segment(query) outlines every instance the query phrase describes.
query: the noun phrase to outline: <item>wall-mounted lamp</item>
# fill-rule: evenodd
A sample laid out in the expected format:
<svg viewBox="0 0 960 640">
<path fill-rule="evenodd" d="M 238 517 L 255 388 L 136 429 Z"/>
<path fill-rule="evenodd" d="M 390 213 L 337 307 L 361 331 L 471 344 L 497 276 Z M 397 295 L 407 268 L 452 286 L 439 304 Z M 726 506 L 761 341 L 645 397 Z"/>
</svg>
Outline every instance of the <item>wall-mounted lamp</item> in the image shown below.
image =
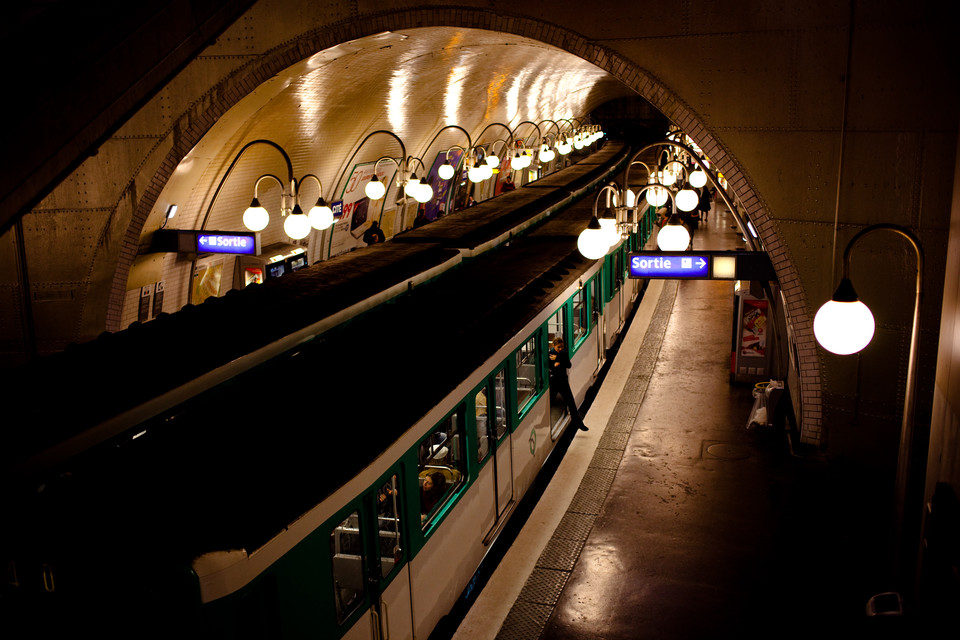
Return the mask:
<svg viewBox="0 0 960 640">
<path fill-rule="evenodd" d="M 852 248 L 857 242 L 869 233 L 879 230 L 891 231 L 908 240 L 916 253 L 916 276 L 914 304 L 896 477 L 895 503 L 896 513 L 896 540 L 894 552 L 895 577 L 905 582 L 912 580 L 911 571 L 906 565 L 906 557 L 911 554 L 914 542 L 909 534 L 915 523 L 906 517 L 908 497 L 907 492 L 912 458 L 916 380 L 924 258 L 922 247 L 916 236 L 906 228 L 892 224 L 875 224 L 862 229 L 849 242 L 844 250 L 841 281 L 832 299 L 820 307 L 814 319 L 814 331 L 817 341 L 827 350 L 840 355 L 856 353 L 866 347 L 873 337 L 875 325 L 872 313 L 858 298 L 849 277 Z"/>
</svg>

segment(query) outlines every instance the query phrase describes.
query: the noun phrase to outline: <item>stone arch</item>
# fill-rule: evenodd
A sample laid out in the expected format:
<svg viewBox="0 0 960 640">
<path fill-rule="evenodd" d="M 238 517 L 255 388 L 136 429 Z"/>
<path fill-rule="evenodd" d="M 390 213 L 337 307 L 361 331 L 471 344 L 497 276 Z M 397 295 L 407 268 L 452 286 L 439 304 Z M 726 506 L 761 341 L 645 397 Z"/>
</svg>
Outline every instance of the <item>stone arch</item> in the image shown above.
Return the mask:
<svg viewBox="0 0 960 640">
<path fill-rule="evenodd" d="M 428 9 L 406 9 L 367 14 L 330 24 L 318 25 L 248 62 L 209 90 L 174 121 L 168 135 L 171 145 L 159 169 L 151 177 L 139 176 L 148 185 L 138 203 L 130 224 L 125 233 L 109 296 L 106 329 L 118 330 L 128 274 L 137 253 L 140 235 L 148 217 L 163 188 L 180 162 L 219 118 L 241 99 L 277 73 L 313 54 L 344 42 L 388 31 L 428 27 L 457 27 L 503 32 L 539 41 L 570 53 L 603 69 L 646 100 L 695 140 L 734 189 L 769 255 L 776 272 L 786 305 L 786 313 L 796 341 L 802 410 L 799 416 L 802 443 L 821 445 L 822 417 L 820 364 L 804 290 L 788 247 L 782 243 L 767 207 L 744 168 L 712 133 L 699 115 L 655 76 L 636 62 L 561 26 L 518 15 L 511 16 L 480 9 L 435 7 Z"/>
</svg>

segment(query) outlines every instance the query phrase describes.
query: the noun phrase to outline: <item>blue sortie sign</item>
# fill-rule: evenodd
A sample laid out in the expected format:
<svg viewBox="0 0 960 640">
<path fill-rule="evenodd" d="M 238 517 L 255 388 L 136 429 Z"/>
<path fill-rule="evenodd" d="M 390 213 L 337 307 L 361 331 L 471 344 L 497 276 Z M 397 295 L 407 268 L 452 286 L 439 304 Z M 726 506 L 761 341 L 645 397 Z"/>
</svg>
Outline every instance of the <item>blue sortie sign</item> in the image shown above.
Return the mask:
<svg viewBox="0 0 960 640">
<path fill-rule="evenodd" d="M 256 255 L 256 242 L 254 234 L 197 233 L 197 253 L 218 253 Z"/>
<path fill-rule="evenodd" d="M 681 255 L 634 255 L 630 257 L 629 272 L 631 277 L 642 278 L 710 278 L 710 261 L 709 256 L 685 253 Z"/>
</svg>

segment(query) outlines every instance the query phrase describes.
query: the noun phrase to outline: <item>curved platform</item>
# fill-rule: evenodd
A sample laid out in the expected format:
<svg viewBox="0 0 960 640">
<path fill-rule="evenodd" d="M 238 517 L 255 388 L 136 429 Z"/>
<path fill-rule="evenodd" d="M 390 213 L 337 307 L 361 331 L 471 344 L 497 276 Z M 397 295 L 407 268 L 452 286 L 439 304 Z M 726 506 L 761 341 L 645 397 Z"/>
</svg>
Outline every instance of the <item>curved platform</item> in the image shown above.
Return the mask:
<svg viewBox="0 0 960 640">
<path fill-rule="evenodd" d="M 454 640 L 619 639 L 716 637 L 735 633 L 741 637 L 785 637 L 802 630 L 833 628 L 868 629 L 873 633 L 896 629 L 896 621 L 865 618 L 864 606 L 881 578 L 883 540 L 878 540 L 881 492 L 864 490 L 872 479 L 842 477 L 825 462 L 792 456 L 786 431 L 746 428 L 753 401 L 750 387 L 729 384 L 732 281 L 652 281 L 585 421 L 591 431 L 576 434 L 542 497 L 452 636 Z M 730 216 L 715 209 L 695 237 L 695 248 L 734 249 L 740 241 Z"/>
</svg>

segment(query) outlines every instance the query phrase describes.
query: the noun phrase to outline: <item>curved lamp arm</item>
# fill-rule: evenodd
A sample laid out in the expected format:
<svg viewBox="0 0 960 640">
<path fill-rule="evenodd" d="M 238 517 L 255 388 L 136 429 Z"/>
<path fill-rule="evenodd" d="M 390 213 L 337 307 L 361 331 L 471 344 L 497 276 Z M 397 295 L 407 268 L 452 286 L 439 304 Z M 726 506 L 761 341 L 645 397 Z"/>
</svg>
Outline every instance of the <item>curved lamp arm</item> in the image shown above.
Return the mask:
<svg viewBox="0 0 960 640">
<path fill-rule="evenodd" d="M 334 186 L 334 195 L 338 190 L 341 182 L 348 167 L 351 167 L 354 159 L 359 151 L 368 140 L 375 135 L 380 134 L 388 135 L 394 138 L 398 143 L 401 149 L 401 158 L 407 158 L 405 146 L 401 139 L 397 135 L 390 131 L 386 130 L 376 130 L 367 135 L 354 151 L 347 162 L 343 166 Z M 376 176 L 376 166 L 373 174 Z"/>
<path fill-rule="evenodd" d="M 892 231 L 909 241 L 916 255 L 916 275 L 914 307 L 906 379 L 896 476 L 896 518 L 895 577 L 908 583 L 912 578 L 906 574 L 908 568 L 905 558 L 913 552 L 903 550 L 909 545 L 913 547 L 914 543 L 908 533 L 914 529 L 906 516 L 914 435 L 915 392 L 917 379 L 916 372 L 918 353 L 920 318 L 920 309 L 923 293 L 922 275 L 924 268 L 924 253 L 919 239 L 909 230 L 899 225 L 883 223 L 869 226 L 856 233 L 846 246 L 843 256 L 841 281 L 831 301 L 821 307 L 821 311 L 832 303 L 860 303 L 850 280 L 851 253 L 854 247 L 863 237 L 875 231 Z M 854 305 L 845 305 L 852 309 Z"/>
<path fill-rule="evenodd" d="M 288 175 L 288 183 L 293 183 L 293 171 L 292 162 L 286 151 L 278 144 L 270 140 L 264 139 L 257 139 L 246 144 L 239 150 L 218 184 L 213 196 L 206 210 L 200 226 L 200 230 L 204 230 L 208 221 L 210 213 L 220 194 L 224 184 L 245 152 L 250 148 L 256 145 L 263 144 L 269 145 L 280 152 L 286 164 Z M 283 189 L 283 183 L 277 178 L 281 185 L 281 189 Z"/>
</svg>

